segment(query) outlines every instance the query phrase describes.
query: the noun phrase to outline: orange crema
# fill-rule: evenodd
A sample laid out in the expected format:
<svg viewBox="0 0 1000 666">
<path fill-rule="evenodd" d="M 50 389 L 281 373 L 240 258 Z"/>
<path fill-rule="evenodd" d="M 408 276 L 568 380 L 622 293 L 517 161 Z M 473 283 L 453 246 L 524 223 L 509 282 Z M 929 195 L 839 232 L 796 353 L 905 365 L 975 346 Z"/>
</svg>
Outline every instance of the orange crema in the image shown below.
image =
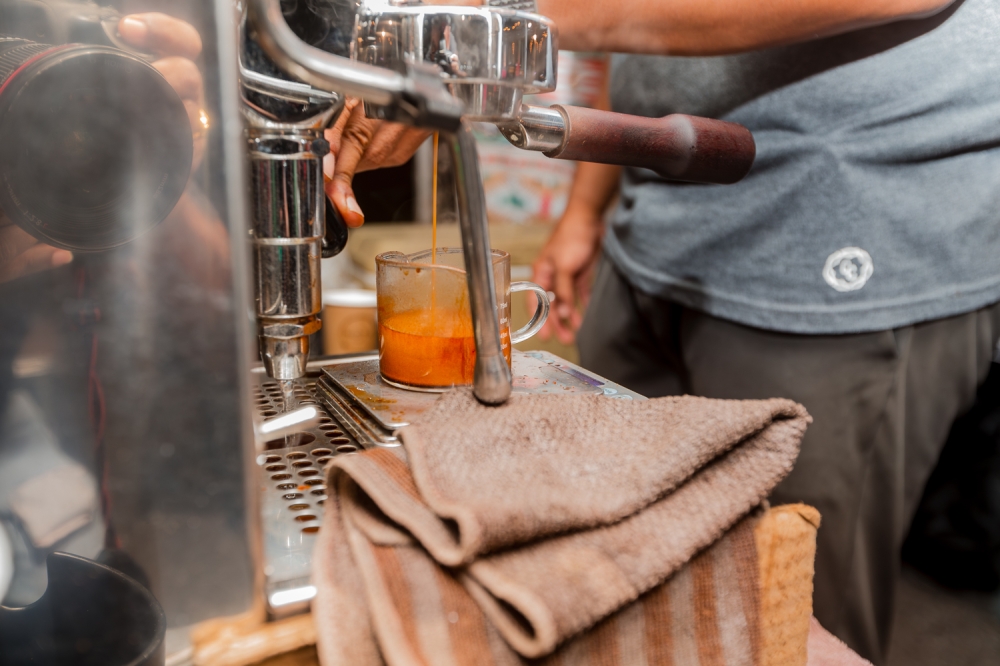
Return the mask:
<svg viewBox="0 0 1000 666">
<path fill-rule="evenodd" d="M 451 308 L 431 308 L 392 314 L 379 321 L 380 371 L 385 378 L 398 383 L 425 388 L 442 388 L 473 383 L 476 353 L 470 313 Z M 509 327 L 502 327 L 501 334 L 506 362 L 510 365 Z"/>
</svg>

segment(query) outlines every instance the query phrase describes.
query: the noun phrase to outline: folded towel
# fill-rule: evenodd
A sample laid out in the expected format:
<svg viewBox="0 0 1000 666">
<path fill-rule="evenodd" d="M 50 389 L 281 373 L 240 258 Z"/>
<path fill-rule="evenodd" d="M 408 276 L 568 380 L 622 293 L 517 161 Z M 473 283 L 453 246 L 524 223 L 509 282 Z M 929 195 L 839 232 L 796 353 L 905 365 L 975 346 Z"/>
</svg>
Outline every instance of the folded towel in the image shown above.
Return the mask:
<svg viewBox="0 0 1000 666">
<path fill-rule="evenodd" d="M 664 587 L 665 580 L 749 513 L 790 470 L 809 417 L 801 406 L 786 400 L 722 401 L 681 396 L 633 403 L 592 396 L 516 396 L 499 408 L 484 408 L 465 390 L 445 394 L 420 421 L 401 432 L 405 451 L 381 449 L 334 459 L 328 481 L 337 494 L 328 502 L 319 565 L 319 605 L 337 613 L 338 627 L 319 626 L 321 652 L 331 661 L 344 663 L 441 664 L 508 663 L 578 650 L 602 652 L 602 630 L 616 646 L 630 645 L 642 655 L 663 647 L 664 608 L 690 606 L 692 612 L 678 614 L 715 627 L 716 640 L 691 642 L 690 650 L 715 645 L 723 653 L 751 655 L 747 659 L 721 663 L 756 663 L 756 574 L 752 526 L 734 529 L 707 558 L 711 566 L 693 564 Z M 715 599 L 726 612 L 705 615 L 704 594 L 729 590 Z M 622 640 L 627 631 L 645 640 Z"/>
<path fill-rule="evenodd" d="M 816 547 L 816 534 L 820 524 L 820 513 L 812 507 L 802 504 L 780 506 L 767 510 L 754 528 L 760 598 L 761 666 L 801 666 L 806 664 L 807 646 L 810 636 L 810 619 L 812 614 L 813 578 Z"/>
</svg>

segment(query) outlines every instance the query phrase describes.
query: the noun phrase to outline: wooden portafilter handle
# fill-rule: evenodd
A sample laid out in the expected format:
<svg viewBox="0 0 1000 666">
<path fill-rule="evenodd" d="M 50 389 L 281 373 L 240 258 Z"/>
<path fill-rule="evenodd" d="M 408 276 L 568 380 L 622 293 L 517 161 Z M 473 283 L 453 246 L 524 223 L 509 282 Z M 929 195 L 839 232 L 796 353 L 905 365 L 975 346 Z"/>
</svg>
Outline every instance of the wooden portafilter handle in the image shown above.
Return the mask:
<svg viewBox="0 0 1000 666">
<path fill-rule="evenodd" d="M 550 108 L 559 111 L 564 120 L 564 137 L 560 147 L 544 152 L 548 157 L 651 169 L 667 179 L 697 183 L 732 184 L 748 175 L 757 152 L 751 131 L 739 124 L 688 115 L 674 114 L 659 118 L 648 118 L 580 107 L 556 105 Z"/>
</svg>

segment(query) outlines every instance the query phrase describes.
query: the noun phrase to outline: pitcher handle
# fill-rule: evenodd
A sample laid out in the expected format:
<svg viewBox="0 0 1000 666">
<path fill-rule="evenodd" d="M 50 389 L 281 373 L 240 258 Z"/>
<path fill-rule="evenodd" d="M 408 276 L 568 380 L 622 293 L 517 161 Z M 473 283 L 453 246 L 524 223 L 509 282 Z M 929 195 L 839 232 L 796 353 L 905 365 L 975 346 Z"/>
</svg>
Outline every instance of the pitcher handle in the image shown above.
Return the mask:
<svg viewBox="0 0 1000 666">
<path fill-rule="evenodd" d="M 535 293 L 537 305 L 536 310 L 529 322 L 524 326 L 511 334 L 511 343 L 516 344 L 528 339 L 537 333 L 544 324 L 549 314 L 550 306 L 548 294 L 541 286 L 529 281 L 517 281 L 510 284 L 510 292 L 531 291 Z"/>
</svg>

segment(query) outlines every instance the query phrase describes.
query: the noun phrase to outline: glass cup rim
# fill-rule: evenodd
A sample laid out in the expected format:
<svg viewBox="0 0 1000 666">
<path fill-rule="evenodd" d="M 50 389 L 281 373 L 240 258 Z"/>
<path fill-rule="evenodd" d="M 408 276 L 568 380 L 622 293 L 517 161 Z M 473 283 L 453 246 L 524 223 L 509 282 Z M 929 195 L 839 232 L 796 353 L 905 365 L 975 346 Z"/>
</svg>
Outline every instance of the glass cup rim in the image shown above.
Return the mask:
<svg viewBox="0 0 1000 666">
<path fill-rule="evenodd" d="M 376 256 L 376 265 L 382 267 L 403 268 L 417 266 L 421 268 L 446 270 L 466 274 L 465 269 L 441 264 L 434 264 L 423 261 L 414 261 L 415 258 L 425 256 L 429 257 L 433 251 L 436 255 L 445 254 L 455 254 L 464 253 L 464 249 L 456 247 L 440 247 L 421 250 L 408 255 L 398 251 L 387 251 Z M 501 265 L 511 257 L 508 251 L 497 249 L 491 249 L 494 266 Z"/>
</svg>

